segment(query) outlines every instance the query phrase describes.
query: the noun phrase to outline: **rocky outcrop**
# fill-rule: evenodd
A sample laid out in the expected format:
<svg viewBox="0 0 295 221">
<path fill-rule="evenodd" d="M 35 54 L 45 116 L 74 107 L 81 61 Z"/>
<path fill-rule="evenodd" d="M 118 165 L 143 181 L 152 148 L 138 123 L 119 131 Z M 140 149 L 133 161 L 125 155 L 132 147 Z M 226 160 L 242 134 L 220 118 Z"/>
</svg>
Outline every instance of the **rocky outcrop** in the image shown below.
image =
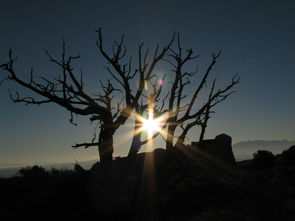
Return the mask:
<svg viewBox="0 0 295 221">
<path fill-rule="evenodd" d="M 229 136 L 225 134 L 221 134 L 217 136 L 216 135 L 215 139 L 203 140 L 202 143 L 196 142 L 192 142 L 191 145 L 192 146 L 197 149 L 199 153 L 211 160 L 213 161 L 213 159 L 216 163 L 223 164 L 229 166 L 236 166 L 236 162 L 233 154 L 232 147 L 231 142 L 232 144 L 232 138 Z"/>
</svg>

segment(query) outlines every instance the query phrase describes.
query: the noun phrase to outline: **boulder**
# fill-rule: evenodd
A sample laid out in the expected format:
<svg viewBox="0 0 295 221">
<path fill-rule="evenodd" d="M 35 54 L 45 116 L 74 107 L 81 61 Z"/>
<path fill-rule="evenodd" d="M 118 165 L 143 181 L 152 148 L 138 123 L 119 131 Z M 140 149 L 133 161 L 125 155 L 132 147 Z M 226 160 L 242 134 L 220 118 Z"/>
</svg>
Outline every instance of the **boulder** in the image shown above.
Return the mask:
<svg viewBox="0 0 295 221">
<path fill-rule="evenodd" d="M 203 140 L 202 143 L 196 142 L 192 142 L 192 146 L 196 148 L 200 153 L 201 154 L 212 161 L 216 163 L 225 165 L 230 166 L 236 166 L 236 162 L 233 154 L 232 147 L 231 142 L 232 144 L 232 138 L 229 136 L 225 134 L 221 134 L 217 136 L 216 135 L 215 139 Z"/>
</svg>

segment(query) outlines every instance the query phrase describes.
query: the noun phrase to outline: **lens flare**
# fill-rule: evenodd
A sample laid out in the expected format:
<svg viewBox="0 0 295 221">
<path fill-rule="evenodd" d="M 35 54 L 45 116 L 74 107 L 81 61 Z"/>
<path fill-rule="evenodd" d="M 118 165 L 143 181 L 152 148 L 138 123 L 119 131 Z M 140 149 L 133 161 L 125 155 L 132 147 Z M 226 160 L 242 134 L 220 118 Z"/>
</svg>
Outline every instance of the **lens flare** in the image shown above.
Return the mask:
<svg viewBox="0 0 295 221">
<path fill-rule="evenodd" d="M 159 78 L 158 83 L 160 87 L 163 86 L 164 82 L 164 80 L 162 79 L 160 79 Z"/>
<path fill-rule="evenodd" d="M 149 137 L 153 135 L 155 133 L 153 132 L 157 132 L 161 130 L 160 124 L 161 124 L 160 122 L 160 118 L 156 119 L 154 119 L 152 115 L 149 115 L 148 119 L 143 119 L 142 125 L 143 123 L 143 125 L 141 129 L 143 131 L 147 131 Z"/>
</svg>

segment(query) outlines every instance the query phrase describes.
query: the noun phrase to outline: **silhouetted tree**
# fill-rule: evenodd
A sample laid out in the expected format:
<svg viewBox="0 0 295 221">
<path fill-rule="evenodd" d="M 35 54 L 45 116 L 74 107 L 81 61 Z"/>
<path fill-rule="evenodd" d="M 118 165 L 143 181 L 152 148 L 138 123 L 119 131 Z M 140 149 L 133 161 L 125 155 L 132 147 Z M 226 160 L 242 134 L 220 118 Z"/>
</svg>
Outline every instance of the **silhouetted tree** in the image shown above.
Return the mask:
<svg viewBox="0 0 295 221">
<path fill-rule="evenodd" d="M 283 151 L 278 157 L 281 164 L 288 166 L 290 166 L 295 165 L 295 145 L 293 146 L 292 146 L 288 149 Z"/>
<path fill-rule="evenodd" d="M 36 180 L 43 180 L 49 177 L 49 173 L 42 167 L 37 165 L 33 165 L 35 166 L 22 168 L 19 170 L 19 174 L 24 177 Z"/>
<path fill-rule="evenodd" d="M 127 50 L 124 44 L 124 34 L 118 42 L 114 42 L 110 54 L 105 48 L 101 29 L 97 30 L 98 37 L 96 43 L 97 49 L 107 63 L 105 69 L 110 79 L 104 82 L 100 79 L 100 91 L 94 95 L 88 92 L 83 80 L 82 72 L 78 75 L 72 63 L 81 56 L 67 56 L 65 42 L 63 42 L 61 59 L 55 59 L 46 49 L 45 52 L 50 61 L 59 67 L 61 71 L 53 80 L 43 77 L 41 82 L 35 81 L 32 68 L 29 81 L 23 80 L 15 70 L 16 57 L 9 51 L 8 62 L 2 63 L 0 67 L 9 74 L 6 79 L 13 81 L 19 85 L 32 91 L 36 95 L 40 95 L 43 99 L 39 100 L 34 97 L 21 97 L 17 91 L 15 97 L 10 93 L 10 98 L 15 102 L 29 104 L 36 104 L 55 103 L 69 111 L 71 115 L 70 122 L 73 123 L 73 114 L 89 116 L 91 121 L 98 121 L 100 129 L 97 143 L 96 136 L 89 142 L 80 143 L 73 146 L 74 148 L 83 147 L 98 146 L 100 160 L 103 165 L 108 165 L 112 162 L 113 146 L 113 137 L 116 131 L 123 125 L 134 111 L 135 121 L 134 134 L 128 156 L 135 156 L 141 146 L 154 139 L 164 130 L 167 149 L 177 146 L 182 146 L 189 130 L 195 126 L 201 126 L 200 142 L 203 140 L 208 121 L 216 105 L 224 100 L 233 93 L 233 87 L 240 82 L 238 77 L 234 76 L 231 82 L 224 89 L 216 89 L 216 78 L 212 82 L 211 87 L 208 91 L 208 97 L 201 105 L 199 99 L 200 93 L 206 90 L 209 83 L 209 75 L 221 52 L 212 55 L 212 60 L 207 69 L 201 76 L 199 83 L 195 84 L 193 77 L 197 74 L 197 71 L 187 72 L 184 67 L 189 65 L 197 58 L 192 49 L 185 50 L 181 47 L 179 34 L 174 47 L 174 35 L 169 43 L 160 50 L 158 44 L 151 55 L 148 48 L 144 48 L 144 43 L 138 45 L 137 62 L 133 62 L 132 57 L 126 59 Z M 162 117 L 162 131 L 154 134 L 143 141 L 141 139 L 141 129 L 142 123 L 137 116 L 148 116 L 152 108 L 153 115 Z M 168 89 L 168 93 L 163 95 L 162 90 L 163 84 L 157 84 L 158 79 L 154 72 L 157 64 L 163 60 L 173 67 L 168 79 L 173 79 L 170 85 L 166 84 L 164 89 Z M 193 87 L 189 94 L 185 90 L 188 85 Z M 181 133 L 176 137 L 177 128 L 181 129 Z M 144 90 L 146 86 L 152 89 Z M 175 145 L 174 138 L 178 138 Z M 165 80 L 165 75 L 161 80 Z"/>
<path fill-rule="evenodd" d="M 258 150 L 257 152 L 253 154 L 253 159 L 252 164 L 254 168 L 261 169 L 265 169 L 270 168 L 275 166 L 277 162 L 276 163 L 276 158 L 272 152 L 265 150 Z"/>
<path fill-rule="evenodd" d="M 164 106 L 163 106 L 159 109 L 155 108 L 155 106 L 154 106 L 156 102 L 159 98 L 161 94 L 162 90 L 162 86 L 161 84 L 158 88 L 157 83 L 160 80 L 166 79 L 165 78 L 165 77 L 160 79 L 158 78 L 156 76 L 154 81 L 151 80 L 147 82 L 150 86 L 152 88 L 150 93 L 148 96 L 148 100 L 146 104 L 141 104 L 136 106 L 135 109 L 135 118 L 134 133 L 133 138 L 130 149 L 128 155 L 129 158 L 133 158 L 138 152 L 142 146 L 155 139 L 159 134 L 159 132 L 156 133 L 148 137 L 144 140 L 141 140 L 143 123 L 142 119 L 145 115 L 147 119 L 152 113 L 153 117 L 162 112 Z M 163 129 L 166 127 L 165 124 L 160 125 Z"/>
<path fill-rule="evenodd" d="M 37 104 L 54 103 L 68 110 L 71 114 L 70 122 L 73 123 L 73 113 L 78 115 L 89 116 L 91 121 L 99 121 L 100 127 L 98 142 L 95 142 L 95 136 L 91 142 L 80 143 L 72 147 L 83 147 L 98 146 L 101 164 L 108 165 L 112 162 L 113 146 L 113 137 L 118 128 L 123 125 L 130 116 L 135 107 L 139 111 L 141 105 L 140 100 L 142 99 L 145 83 L 151 80 L 154 76 L 153 72 L 156 66 L 163 58 L 174 40 L 174 36 L 167 46 L 160 50 L 158 45 L 149 60 L 149 49 L 143 50 L 144 44 L 140 44 L 138 48 L 137 63 L 132 64 L 132 57 L 126 60 L 126 48 L 124 45 L 124 36 L 123 34 L 119 42 L 114 42 L 112 46 L 112 53 L 108 53 L 104 48 L 102 31 L 97 29 L 98 37 L 96 43 L 98 50 L 107 63 L 105 69 L 111 78 L 106 82 L 100 81 L 101 90 L 95 95 L 88 92 L 83 80 L 83 76 L 82 72 L 78 75 L 72 64 L 74 60 L 80 59 L 80 56 L 67 56 L 66 53 L 65 41 L 63 44 L 62 54 L 60 60 L 53 57 L 49 52 L 45 50 L 47 56 L 51 62 L 60 67 L 61 71 L 53 80 L 41 76 L 42 83 L 35 80 L 32 68 L 29 81 L 24 81 L 16 71 L 14 66 L 17 59 L 13 55 L 11 50 L 9 51 L 8 62 L 2 63 L 0 67 L 9 74 L 6 79 L 13 81 L 19 85 L 32 91 L 36 95 L 40 95 L 43 99 L 39 100 L 34 97 L 21 97 L 17 91 L 15 96 L 9 95 L 14 102 L 28 104 Z M 115 99 L 123 93 L 122 99 Z"/>
<path fill-rule="evenodd" d="M 219 103 L 223 101 L 234 92 L 233 89 L 239 82 L 239 78 L 235 75 L 227 86 L 221 89 L 216 89 L 216 77 L 212 82 L 211 88 L 208 91 L 207 87 L 209 84 L 209 75 L 217 60 L 221 53 L 221 50 L 216 54 L 212 53 L 212 60 L 205 72 L 202 74 L 199 82 L 194 79 L 194 77 L 198 72 L 198 70 L 189 72 L 187 70 L 188 66 L 192 66 L 193 63 L 200 55 L 195 55 L 192 49 L 184 50 L 181 46 L 179 33 L 178 35 L 176 43 L 167 50 L 164 60 L 169 63 L 172 68 L 170 79 L 173 78 L 168 92 L 166 96 L 159 96 L 155 99 L 155 103 L 161 104 L 158 109 L 154 110 L 160 115 L 166 115 L 165 120 L 163 124 L 163 128 L 167 127 L 166 135 L 166 148 L 169 149 L 176 146 L 183 146 L 188 132 L 195 126 L 201 126 L 201 131 L 199 141 L 202 142 L 206 129 L 208 121 L 212 113 L 214 113 L 213 108 Z M 204 95 L 202 99 L 200 94 L 207 90 L 207 97 L 204 102 Z M 177 128 L 181 129 L 181 132 L 176 136 Z M 174 143 L 174 139 L 177 138 L 175 145 Z M 189 93 L 186 89 L 189 88 Z"/>
<path fill-rule="evenodd" d="M 198 71 L 189 72 L 183 70 L 200 56 L 194 54 L 192 49 L 185 50 L 185 52 L 181 46 L 179 33 L 177 37 L 176 45 L 171 45 L 165 54 L 163 59 L 172 67 L 172 71 L 168 73 L 173 80 L 170 84 L 165 84 L 165 89 L 169 91 L 166 95 L 162 93 L 163 82 L 166 77 L 161 78 L 162 83 L 157 85 L 158 79 L 148 81 L 147 83 L 151 89 L 148 104 L 139 106 L 139 108 L 135 108 L 136 114 L 142 116 L 144 111 L 152 109 L 155 116 L 162 118 L 161 130 L 142 142 L 141 137 L 142 131 L 138 129 L 142 126 L 140 120 L 136 120 L 134 138 L 132 145 L 133 148 L 130 149 L 129 156 L 135 153 L 137 153 L 141 146 L 154 139 L 160 134 L 164 135 L 166 143 L 166 149 L 170 149 L 177 146 L 183 146 L 187 134 L 194 126 L 200 126 L 201 130 L 199 142 L 203 141 L 209 118 L 214 111 L 213 109 L 217 104 L 223 101 L 234 92 L 233 88 L 239 83 L 239 79 L 236 75 L 232 77 L 231 82 L 221 89 L 216 89 L 216 77 L 212 82 L 211 88 L 207 89 L 207 85 L 209 84 L 209 76 L 212 69 L 221 53 L 221 50 L 216 54 L 212 54 L 212 60 L 205 72 L 201 75 L 201 79 L 196 85 L 193 78 L 197 73 Z M 200 94 L 207 90 L 208 92 L 207 97 L 202 105 L 199 100 Z M 182 131 L 177 137 L 175 133 L 179 127 Z M 190 88 L 190 93 L 184 89 Z M 176 137 L 177 139 L 176 143 L 173 142 Z"/>
</svg>

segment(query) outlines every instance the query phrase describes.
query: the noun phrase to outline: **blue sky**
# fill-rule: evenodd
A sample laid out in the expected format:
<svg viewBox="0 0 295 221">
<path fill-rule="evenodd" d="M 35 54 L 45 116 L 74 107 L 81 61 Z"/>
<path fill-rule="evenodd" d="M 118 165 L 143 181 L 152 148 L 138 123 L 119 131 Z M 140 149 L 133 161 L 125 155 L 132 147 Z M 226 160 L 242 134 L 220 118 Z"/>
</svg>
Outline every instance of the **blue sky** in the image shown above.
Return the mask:
<svg viewBox="0 0 295 221">
<path fill-rule="evenodd" d="M 102 68 L 105 63 L 99 55 L 95 46 L 96 33 L 93 31 L 102 26 L 108 44 L 125 34 L 126 43 L 131 54 L 141 41 L 152 47 L 157 43 L 162 45 L 167 42 L 175 31 L 181 33 L 183 46 L 194 49 L 200 56 L 197 64 L 201 72 L 210 61 L 210 54 L 222 48 L 222 54 L 212 74 L 217 77 L 222 86 L 237 72 L 241 79 L 236 93 L 223 103 L 216 107 L 216 113 L 210 121 L 206 137 L 211 138 L 223 132 L 232 136 L 234 143 L 244 140 L 264 139 L 269 140 L 282 139 L 295 140 L 295 120 L 294 116 L 295 104 L 295 40 L 295 3 L 291 1 L 225 1 L 210 0 L 180 1 L 65 1 L 48 0 L 36 1 L 22 1 L 1 1 L 0 18 L 0 62 L 6 61 L 9 48 L 13 48 L 14 52 L 18 57 L 17 68 L 19 75 L 26 79 L 31 67 L 35 68 L 36 75 L 53 76 L 57 69 L 48 62 L 41 48 L 45 48 L 55 55 L 60 55 L 62 38 L 66 40 L 70 53 L 82 55 L 76 68 L 82 68 L 89 81 L 90 88 L 95 88 L 93 83 L 98 80 L 105 74 Z M 38 106 L 28 106 L 12 103 L 8 95 L 8 89 L 15 91 L 19 90 L 23 95 L 31 95 L 28 91 L 21 89 L 11 82 L 5 82 L 0 88 L 0 162 L 25 164 L 43 162 L 56 162 L 92 159 L 96 159 L 98 155 L 95 148 L 84 150 L 74 150 L 69 147 L 76 142 L 91 140 L 94 125 L 90 125 L 89 118 L 76 117 L 78 128 L 69 123 L 70 113 L 53 104 Z M 128 153 L 129 141 L 123 143 L 116 141 L 115 154 L 122 155 Z M 198 139 L 198 130 L 192 130 L 188 142 Z M 1 70 L 0 79 L 6 76 Z M 129 128 L 123 128 L 118 133 L 122 133 Z M 162 74 L 167 70 L 158 69 Z M 161 142 L 157 141 L 160 147 Z"/>
</svg>

